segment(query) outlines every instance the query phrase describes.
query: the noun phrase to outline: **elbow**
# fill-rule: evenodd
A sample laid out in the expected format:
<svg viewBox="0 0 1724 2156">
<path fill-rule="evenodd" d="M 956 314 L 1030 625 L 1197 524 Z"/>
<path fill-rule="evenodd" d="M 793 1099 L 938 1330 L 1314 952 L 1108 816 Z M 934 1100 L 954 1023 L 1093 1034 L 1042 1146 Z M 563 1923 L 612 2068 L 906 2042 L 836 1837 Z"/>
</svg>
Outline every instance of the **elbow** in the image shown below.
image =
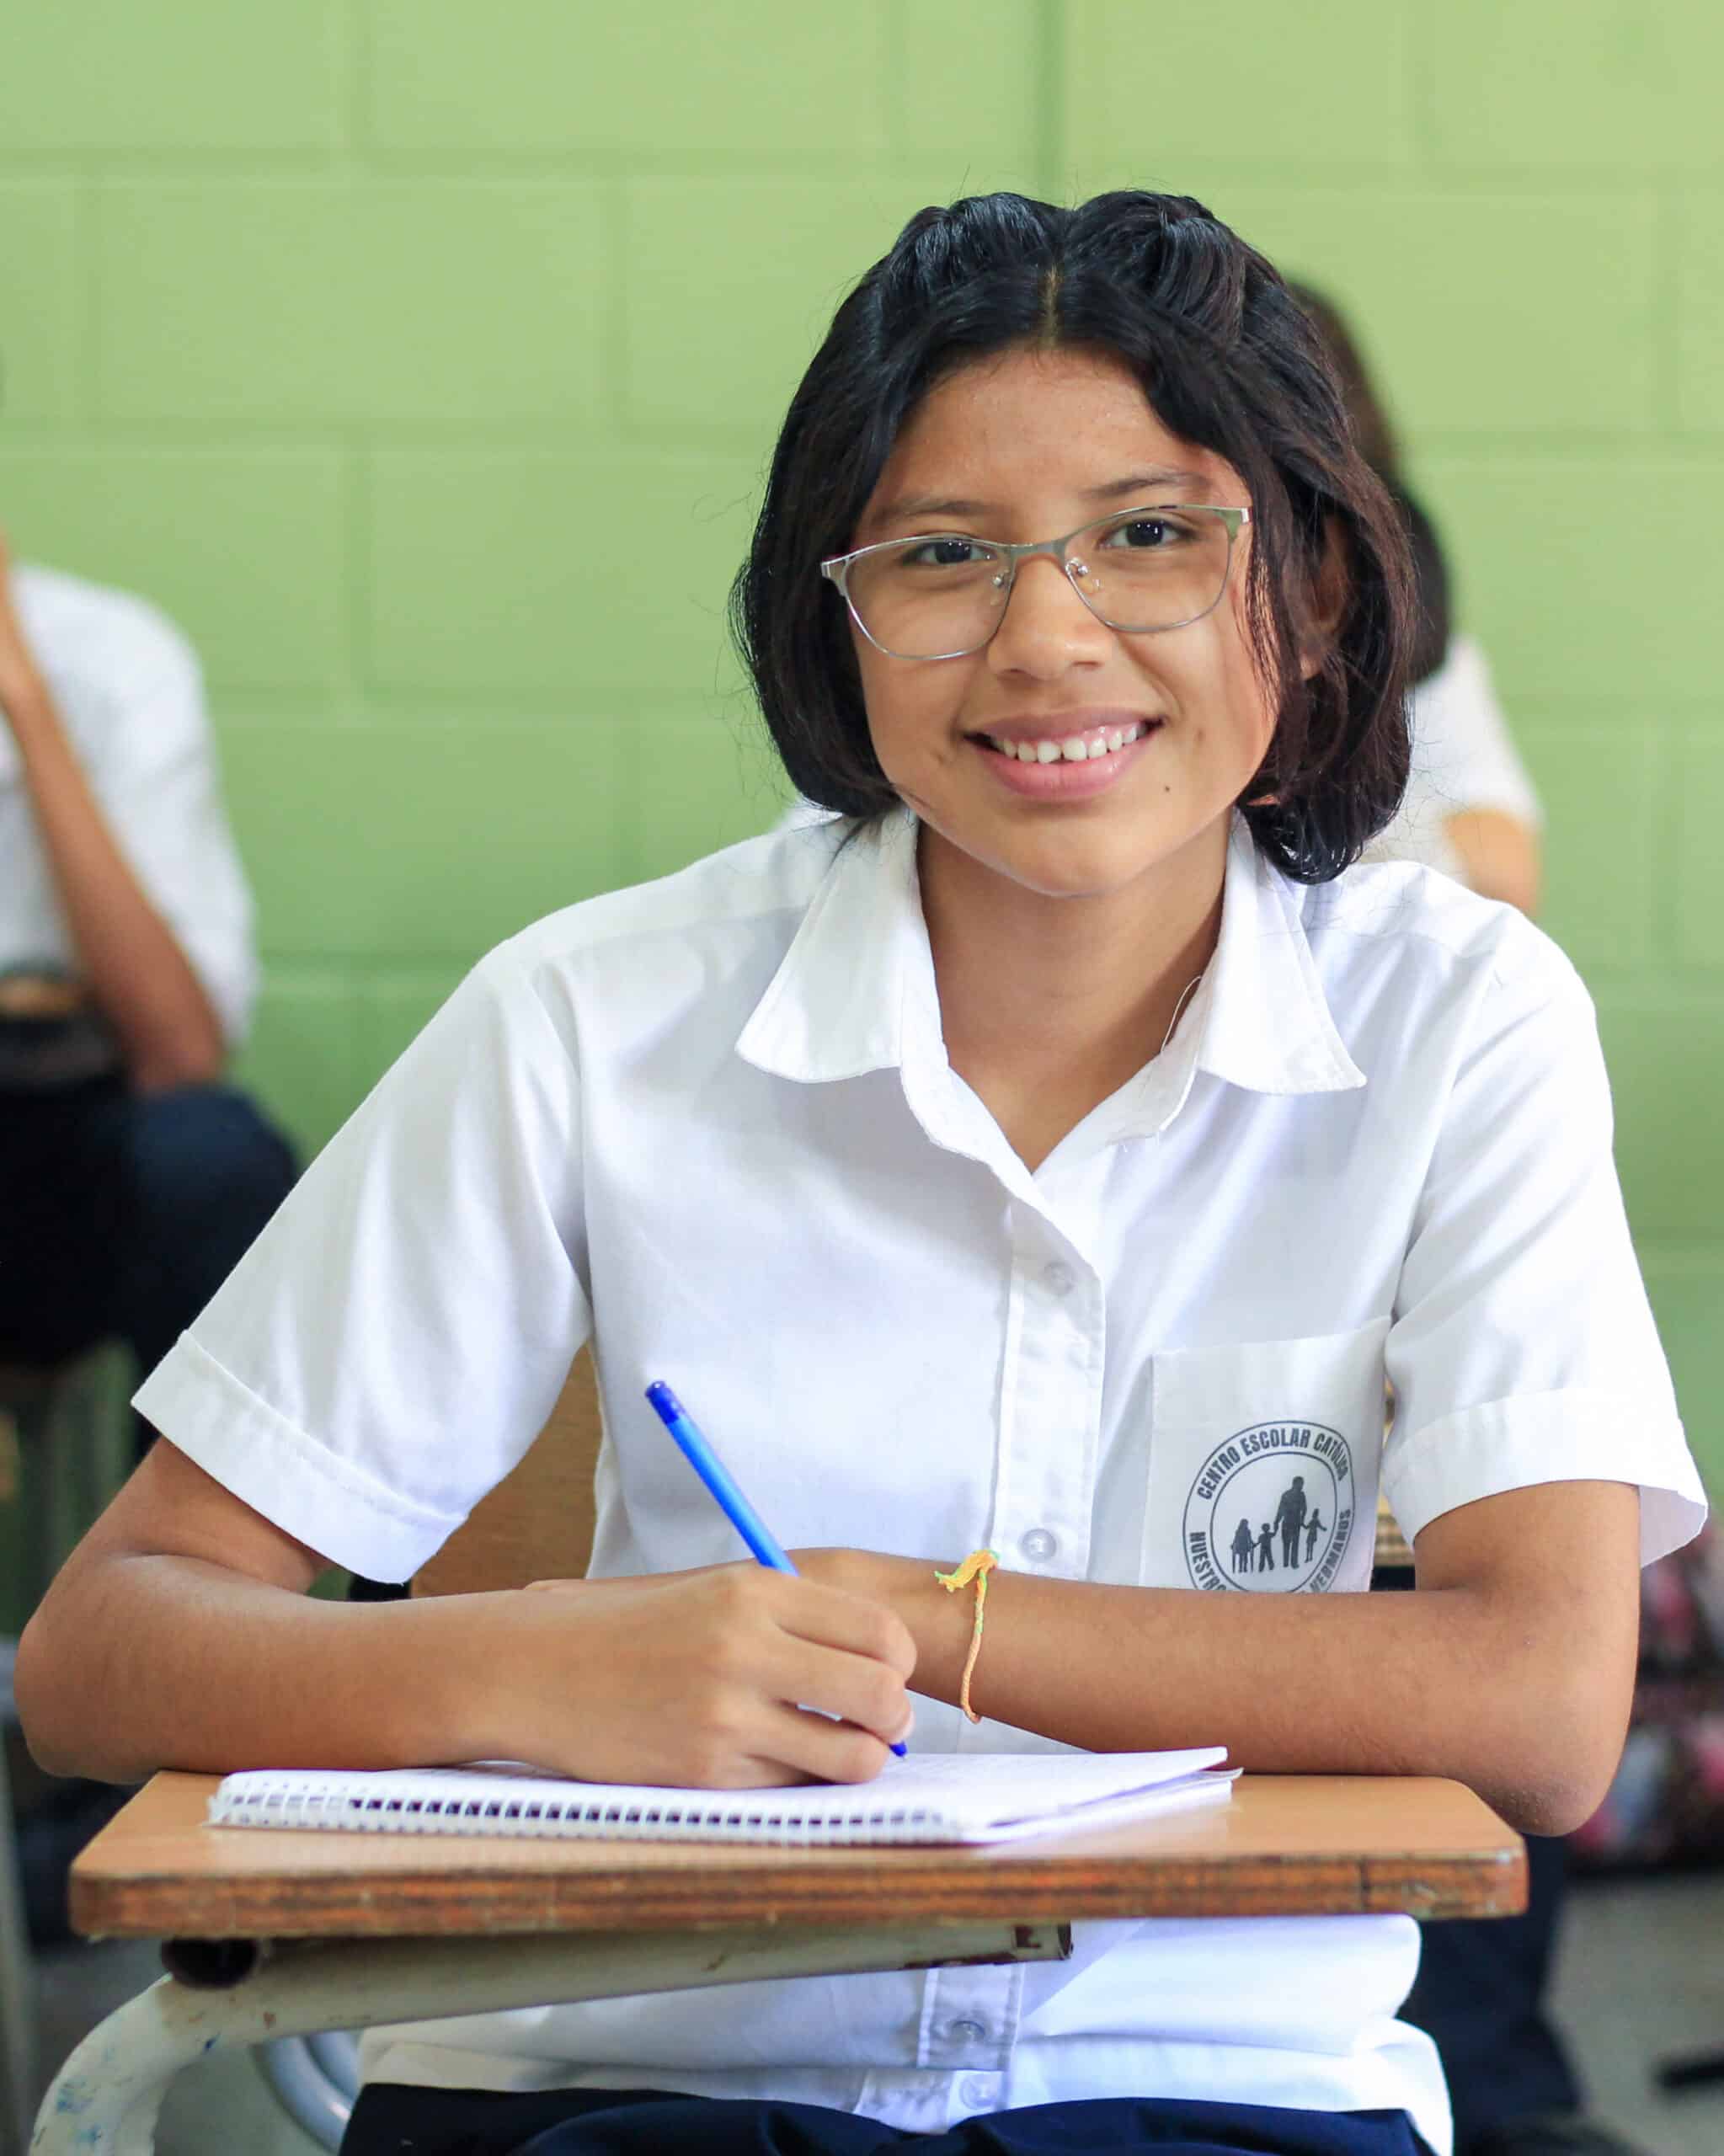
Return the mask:
<svg viewBox="0 0 1724 2156">
<path fill-rule="evenodd" d="M 1535 862 L 1529 862 L 1511 873 L 1505 873 L 1500 878 L 1497 889 L 1489 894 L 1516 908 L 1530 918 L 1536 916 L 1542 895 L 1541 881 Z"/>
<path fill-rule="evenodd" d="M 28 1620 L 18 1643 L 13 1673 L 13 1691 L 20 1725 L 30 1757 L 47 1775 L 66 1778 L 86 1773 L 87 1765 L 75 1742 L 76 1718 L 57 1711 L 64 1705 L 64 1687 L 56 1682 L 54 1644 L 50 1624 L 45 1622 L 45 1602 Z"/>
<path fill-rule="evenodd" d="M 1610 1775 L 1584 1781 L 1543 1774 L 1530 1777 L 1523 1771 L 1513 1783 L 1494 1787 L 1481 1787 L 1479 1791 L 1508 1824 L 1524 1835 L 1559 1838 L 1576 1831 L 1596 1812 L 1609 1788 Z"/>
<path fill-rule="evenodd" d="M 1495 1762 L 1473 1785 L 1505 1821 L 1523 1834 L 1563 1836 L 1583 1826 L 1604 1801 L 1619 1763 L 1627 1726 L 1629 1696 L 1596 1679 L 1547 1691 L 1536 1710 L 1509 1716 Z"/>
<path fill-rule="evenodd" d="M 72 1646 L 77 1628 L 55 1608 L 56 1590 L 51 1590 L 27 1624 L 18 1644 L 13 1675 L 14 1694 L 20 1726 L 31 1759 L 47 1774 L 59 1778 L 77 1777 L 120 1783 L 138 1780 L 137 1769 L 104 1750 L 100 1737 L 101 1716 L 90 1711 L 77 1680 L 78 1658 Z"/>
</svg>

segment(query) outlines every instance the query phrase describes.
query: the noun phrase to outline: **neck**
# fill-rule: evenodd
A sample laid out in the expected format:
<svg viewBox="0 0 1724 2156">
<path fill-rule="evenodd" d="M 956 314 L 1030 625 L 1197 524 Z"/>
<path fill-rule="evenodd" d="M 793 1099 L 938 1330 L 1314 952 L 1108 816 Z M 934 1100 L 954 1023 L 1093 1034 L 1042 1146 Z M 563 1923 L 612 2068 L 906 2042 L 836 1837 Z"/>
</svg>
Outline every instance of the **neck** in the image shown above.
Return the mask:
<svg viewBox="0 0 1724 2156">
<path fill-rule="evenodd" d="M 926 825 L 920 835 L 919 868 L 947 1054 L 953 1066 L 987 1104 L 1015 1148 L 1033 1168 L 1075 1123 L 1159 1053 L 1184 993 L 1209 961 L 1219 931 L 1228 835 L 1225 819 L 1122 890 L 1057 899 L 1027 889 L 973 859 Z"/>
</svg>

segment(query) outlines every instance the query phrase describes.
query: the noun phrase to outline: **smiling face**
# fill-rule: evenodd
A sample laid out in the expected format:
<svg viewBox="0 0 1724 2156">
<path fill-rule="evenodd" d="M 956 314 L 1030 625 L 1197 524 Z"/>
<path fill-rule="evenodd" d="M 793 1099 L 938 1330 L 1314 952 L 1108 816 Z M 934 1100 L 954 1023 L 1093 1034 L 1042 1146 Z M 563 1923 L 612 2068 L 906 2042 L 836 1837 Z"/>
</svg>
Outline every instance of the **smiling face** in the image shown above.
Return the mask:
<svg viewBox="0 0 1724 2156">
<path fill-rule="evenodd" d="M 1095 897 L 1173 882 L 1219 889 L 1231 808 L 1262 760 L 1273 729 L 1277 700 L 1255 657 L 1244 613 L 1248 525 L 1240 533 L 1221 602 L 1201 619 L 1156 634 L 1118 632 L 1090 611 L 1055 560 L 1038 555 L 1022 563 L 995 635 L 982 650 L 956 659 L 915 661 L 883 654 L 852 628 L 873 744 L 887 779 L 925 825 L 923 875 L 939 874 L 943 848 L 1027 891 L 1053 899 Z M 849 544 L 854 547 L 935 531 L 1013 542 L 1046 539 L 1124 509 L 1182 503 L 1249 506 L 1241 479 L 1222 458 L 1170 434 L 1124 364 L 1104 353 L 1017 349 L 965 367 L 932 388 L 901 432 Z M 1041 744 L 1084 743 L 1083 760 L 1049 759 Z M 1023 744 L 1037 744 L 1037 761 L 1022 760 Z"/>
</svg>

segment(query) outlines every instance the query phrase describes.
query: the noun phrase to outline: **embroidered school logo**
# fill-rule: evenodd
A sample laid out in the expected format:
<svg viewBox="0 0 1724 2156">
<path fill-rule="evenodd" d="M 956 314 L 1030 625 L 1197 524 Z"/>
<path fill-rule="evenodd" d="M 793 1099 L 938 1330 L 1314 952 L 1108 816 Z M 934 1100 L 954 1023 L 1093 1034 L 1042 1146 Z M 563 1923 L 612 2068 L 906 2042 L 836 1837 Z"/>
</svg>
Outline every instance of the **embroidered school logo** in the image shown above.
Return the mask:
<svg viewBox="0 0 1724 2156">
<path fill-rule="evenodd" d="M 1183 1540 L 1188 1570 L 1194 1586 L 1206 1589 L 1234 1588 L 1249 1592 L 1321 1591 L 1330 1585 L 1346 1551 L 1353 1516 L 1353 1482 L 1349 1442 L 1326 1425 L 1296 1422 L 1257 1424 L 1216 1446 L 1193 1481 L 1185 1508 Z"/>
</svg>

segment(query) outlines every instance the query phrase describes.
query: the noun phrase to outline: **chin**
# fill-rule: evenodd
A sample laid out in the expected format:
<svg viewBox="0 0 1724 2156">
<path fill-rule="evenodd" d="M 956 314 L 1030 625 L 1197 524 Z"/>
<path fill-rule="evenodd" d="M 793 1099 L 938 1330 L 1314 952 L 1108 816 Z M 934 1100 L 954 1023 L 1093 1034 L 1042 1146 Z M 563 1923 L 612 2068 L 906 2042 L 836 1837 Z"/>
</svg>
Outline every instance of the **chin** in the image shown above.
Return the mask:
<svg viewBox="0 0 1724 2156">
<path fill-rule="evenodd" d="M 978 851 L 973 856 L 985 867 L 1029 892 L 1054 899 L 1101 899 L 1129 888 L 1166 857 L 1163 850 L 1067 841 L 1057 844 L 1022 850 L 1003 849 L 996 853 Z"/>
</svg>

